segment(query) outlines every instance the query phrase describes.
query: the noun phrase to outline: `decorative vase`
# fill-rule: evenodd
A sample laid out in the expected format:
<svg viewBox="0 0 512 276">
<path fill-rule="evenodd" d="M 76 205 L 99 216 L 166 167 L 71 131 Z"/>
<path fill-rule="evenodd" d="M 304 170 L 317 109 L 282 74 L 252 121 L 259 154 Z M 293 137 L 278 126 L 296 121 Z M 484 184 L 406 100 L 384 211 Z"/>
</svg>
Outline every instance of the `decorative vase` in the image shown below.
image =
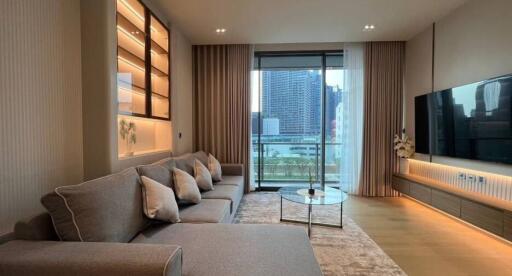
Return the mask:
<svg viewBox="0 0 512 276">
<path fill-rule="evenodd" d="M 308 192 L 310 195 L 314 195 L 315 193 L 315 189 L 311 188 L 310 189 L 309 187 Z"/>
<path fill-rule="evenodd" d="M 134 154 L 134 152 L 132 150 L 132 145 L 128 139 L 126 141 L 126 153 L 125 155 L 129 157 L 133 156 Z"/>
<path fill-rule="evenodd" d="M 402 174 L 408 174 L 409 172 L 409 163 L 407 158 L 399 158 L 399 173 Z"/>
</svg>

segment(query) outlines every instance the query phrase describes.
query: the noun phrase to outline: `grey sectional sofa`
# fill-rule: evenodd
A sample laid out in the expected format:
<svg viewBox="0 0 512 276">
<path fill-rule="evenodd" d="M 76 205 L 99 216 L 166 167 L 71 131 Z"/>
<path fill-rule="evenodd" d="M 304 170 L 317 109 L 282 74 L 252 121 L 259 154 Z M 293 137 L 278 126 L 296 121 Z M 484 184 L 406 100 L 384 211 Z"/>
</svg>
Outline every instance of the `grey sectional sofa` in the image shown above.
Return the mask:
<svg viewBox="0 0 512 276">
<path fill-rule="evenodd" d="M 240 164 L 222 164 L 223 181 L 215 183 L 213 191 L 202 193 L 202 201 L 197 205 L 180 204 L 180 223 L 173 224 L 151 221 L 144 216 L 141 201 L 140 176 L 145 175 L 167 185 L 173 186 L 170 170 L 175 166 L 192 174 L 194 159 L 207 163 L 207 156 L 203 151 L 157 161 L 153 164 L 128 169 L 122 172 L 80 184 L 57 188 L 54 192 L 42 198 L 42 202 L 52 215 L 45 213 L 16 224 L 14 232 L 16 239 L 0 245 L 0 275 L 210 275 L 322 275 L 307 236 L 303 228 L 294 226 L 231 224 L 243 195 L 244 189 L 243 170 Z"/>
</svg>

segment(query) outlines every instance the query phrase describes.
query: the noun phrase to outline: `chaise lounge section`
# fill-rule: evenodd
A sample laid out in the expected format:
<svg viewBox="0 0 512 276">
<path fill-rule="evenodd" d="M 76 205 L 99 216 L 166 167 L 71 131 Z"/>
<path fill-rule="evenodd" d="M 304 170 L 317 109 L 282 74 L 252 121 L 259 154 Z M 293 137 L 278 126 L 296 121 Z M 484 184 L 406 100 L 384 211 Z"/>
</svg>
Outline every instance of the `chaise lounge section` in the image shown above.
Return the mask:
<svg viewBox="0 0 512 276">
<path fill-rule="evenodd" d="M 146 176 L 173 187 L 171 170 L 175 167 L 193 175 L 193 165 L 196 159 L 203 163 L 207 163 L 207 155 L 203 151 L 161 160 L 153 164 L 130 168 L 122 172 L 79 184 L 57 188 L 54 192 L 41 199 L 51 215 L 45 213 L 25 221 L 20 221 L 15 228 L 16 239 L 0 246 L 0 275 L 92 275 L 261 275 L 322 275 L 308 238 L 303 228 L 294 226 L 272 225 L 253 225 L 231 224 L 244 193 L 243 167 L 238 164 L 222 164 L 223 180 L 214 184 L 214 190 L 202 193 L 202 200 L 196 205 L 179 203 L 180 223 L 168 223 L 153 221 L 144 216 L 139 176 Z"/>
</svg>

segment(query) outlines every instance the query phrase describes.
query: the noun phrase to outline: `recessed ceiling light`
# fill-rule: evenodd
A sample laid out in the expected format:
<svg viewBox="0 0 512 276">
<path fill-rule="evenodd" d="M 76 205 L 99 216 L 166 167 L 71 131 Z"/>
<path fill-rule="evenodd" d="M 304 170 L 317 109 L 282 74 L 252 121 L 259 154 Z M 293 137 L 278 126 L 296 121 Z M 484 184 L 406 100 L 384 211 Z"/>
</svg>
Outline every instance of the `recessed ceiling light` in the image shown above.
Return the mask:
<svg viewBox="0 0 512 276">
<path fill-rule="evenodd" d="M 365 25 L 364 28 L 365 31 L 369 31 L 374 29 L 376 27 L 373 25 Z"/>
<path fill-rule="evenodd" d="M 225 33 L 226 31 L 226 29 L 224 28 L 217 28 L 216 31 L 216 33 L 221 34 L 221 33 Z"/>
</svg>

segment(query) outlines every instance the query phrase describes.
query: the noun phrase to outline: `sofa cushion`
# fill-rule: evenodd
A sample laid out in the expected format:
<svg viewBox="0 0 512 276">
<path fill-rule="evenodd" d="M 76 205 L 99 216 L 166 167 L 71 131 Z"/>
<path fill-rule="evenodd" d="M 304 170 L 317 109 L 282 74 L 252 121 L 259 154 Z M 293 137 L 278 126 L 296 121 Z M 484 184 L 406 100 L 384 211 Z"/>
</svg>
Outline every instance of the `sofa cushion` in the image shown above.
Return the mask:
<svg viewBox="0 0 512 276">
<path fill-rule="evenodd" d="M 202 151 L 198 151 L 194 153 L 193 154 L 194 158 L 200 161 L 203 165 L 207 167 L 208 165 L 208 154 L 206 152 Z"/>
<path fill-rule="evenodd" d="M 199 225 L 195 224 L 180 223 L 176 224 L 154 227 L 143 232 L 134 239 L 133 243 L 170 244 L 181 245 L 184 254 L 182 271 L 183 275 L 209 275 L 213 276 L 258 275 L 274 276 L 281 275 L 310 276 L 323 275 L 317 262 L 311 245 L 303 227 L 278 225 L 210 224 Z"/>
<path fill-rule="evenodd" d="M 230 204 L 229 200 L 217 199 L 203 199 L 199 204 L 193 205 L 180 206 L 180 216 L 181 222 L 186 223 L 230 223 Z"/>
<path fill-rule="evenodd" d="M 152 165 L 142 165 L 137 167 L 137 172 L 138 172 L 140 176 L 145 176 L 158 182 L 159 183 L 164 185 L 168 187 L 173 187 L 172 172 L 164 166 L 155 164 L 150 164 Z"/>
<path fill-rule="evenodd" d="M 215 181 L 217 182 L 222 180 L 222 171 L 220 162 L 211 154 L 209 154 L 208 159 L 208 168 L 211 174 L 213 181 Z"/>
<path fill-rule="evenodd" d="M 226 185 L 241 186 L 243 187 L 244 182 L 244 178 L 245 177 L 241 176 L 223 175 L 223 177 L 222 181 L 218 182 L 215 182 L 215 187 L 218 185 Z"/>
<path fill-rule="evenodd" d="M 188 173 L 189 175 L 194 176 L 194 165 L 195 159 L 196 159 L 194 155 L 190 153 L 175 157 L 172 158 L 175 163 L 176 168 L 177 168 L 184 171 Z"/>
<path fill-rule="evenodd" d="M 152 165 L 159 165 L 164 167 L 170 171 L 172 172 L 172 170 L 176 167 L 176 163 L 174 159 L 170 157 L 168 158 L 166 158 L 153 163 Z"/>
<path fill-rule="evenodd" d="M 208 191 L 213 190 L 213 183 L 211 175 L 206 167 L 200 161 L 196 159 L 195 162 L 194 171 L 195 179 L 199 188 L 203 191 Z"/>
<path fill-rule="evenodd" d="M 174 185 L 174 189 L 177 197 L 180 201 L 180 203 L 195 203 L 195 204 L 199 203 L 201 199 L 201 195 L 199 189 L 195 180 L 192 176 L 185 172 L 177 168 L 176 167 L 173 171 Z"/>
<path fill-rule="evenodd" d="M 230 175 L 243 176 L 244 174 L 243 164 L 227 163 L 223 163 L 222 165 L 221 163 L 221 168 L 223 176 L 228 175 Z"/>
<path fill-rule="evenodd" d="M 50 217 L 49 213 L 45 212 L 24 220 L 18 221 L 15 225 L 14 229 L 15 239 L 20 240 L 47 240 L 58 241 L 59 239 L 56 234 L 55 230 L 53 226 L 51 217 Z"/>
<path fill-rule="evenodd" d="M 76 185 L 65 186 L 56 188 L 54 192 L 42 197 L 41 202 L 51 215 L 55 229 L 60 239 L 64 241 L 114 242 L 128 242 L 150 223 L 144 214 L 142 204 L 142 195 L 139 176 L 134 168 L 130 168 L 121 172 L 97 179 L 89 181 Z"/>
<path fill-rule="evenodd" d="M 129 243 L 85 242 L 35 241 L 24 241 L 14 240 L 0 246 L 0 276 L 53 276 L 57 275 L 92 276 L 181 276 L 182 251 L 180 246 L 174 245 L 139 244 Z"/>
<path fill-rule="evenodd" d="M 178 211 L 178 207 L 174 193 L 172 189 L 152 179 L 145 176 L 140 177 L 142 181 L 143 197 L 142 196 L 144 212 L 148 218 L 153 219 L 175 223 L 180 221 Z"/>
<path fill-rule="evenodd" d="M 233 213 L 241 200 L 243 193 L 239 191 L 244 189 L 238 186 L 228 185 L 217 185 L 214 190 L 209 191 L 202 193 L 202 198 L 207 199 L 224 199 L 230 201 L 230 212 Z"/>
</svg>

